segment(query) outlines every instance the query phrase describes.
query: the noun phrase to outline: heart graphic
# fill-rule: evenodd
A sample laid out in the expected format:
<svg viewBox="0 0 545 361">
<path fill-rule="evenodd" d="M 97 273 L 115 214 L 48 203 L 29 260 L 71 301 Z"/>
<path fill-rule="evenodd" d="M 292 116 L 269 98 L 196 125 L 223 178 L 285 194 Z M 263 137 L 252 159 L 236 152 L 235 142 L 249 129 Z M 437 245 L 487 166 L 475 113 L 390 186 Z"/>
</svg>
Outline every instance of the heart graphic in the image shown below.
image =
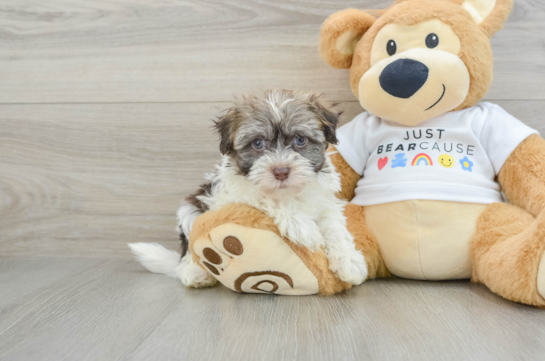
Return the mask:
<svg viewBox="0 0 545 361">
<path fill-rule="evenodd" d="M 383 157 L 385 158 L 380 158 L 378 162 L 378 166 L 379 170 L 381 170 L 385 167 L 388 162 L 388 157 Z"/>
</svg>

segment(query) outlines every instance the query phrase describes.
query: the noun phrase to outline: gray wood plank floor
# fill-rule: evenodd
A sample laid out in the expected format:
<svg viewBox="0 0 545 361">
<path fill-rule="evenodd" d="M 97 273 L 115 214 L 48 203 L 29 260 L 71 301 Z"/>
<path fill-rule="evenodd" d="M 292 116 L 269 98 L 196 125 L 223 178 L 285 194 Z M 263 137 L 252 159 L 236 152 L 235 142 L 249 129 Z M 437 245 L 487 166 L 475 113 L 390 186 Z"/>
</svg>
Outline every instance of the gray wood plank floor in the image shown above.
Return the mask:
<svg viewBox="0 0 545 361">
<path fill-rule="evenodd" d="M 9 360 L 322 360 L 542 360 L 545 353 L 545 313 L 540 310 L 506 301 L 488 291 L 485 287 L 467 282 L 424 282 L 395 279 L 371 281 L 346 293 L 333 297 L 308 296 L 288 297 L 261 295 L 240 295 L 221 286 L 203 290 L 186 289 L 175 279 L 146 272 L 134 262 L 122 260 L 78 259 L 0 259 L 0 360 Z"/>
</svg>

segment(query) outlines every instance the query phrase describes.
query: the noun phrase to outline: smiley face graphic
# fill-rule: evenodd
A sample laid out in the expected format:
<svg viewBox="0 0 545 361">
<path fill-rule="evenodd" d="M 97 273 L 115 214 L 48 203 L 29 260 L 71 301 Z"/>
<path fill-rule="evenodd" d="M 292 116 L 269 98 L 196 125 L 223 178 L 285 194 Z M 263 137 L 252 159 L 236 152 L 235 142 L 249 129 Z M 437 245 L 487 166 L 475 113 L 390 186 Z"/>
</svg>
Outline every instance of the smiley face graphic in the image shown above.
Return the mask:
<svg viewBox="0 0 545 361">
<path fill-rule="evenodd" d="M 449 155 L 448 154 L 444 154 L 439 157 L 439 163 L 443 166 L 447 168 L 450 168 L 454 166 L 455 162 L 453 158 Z"/>
</svg>

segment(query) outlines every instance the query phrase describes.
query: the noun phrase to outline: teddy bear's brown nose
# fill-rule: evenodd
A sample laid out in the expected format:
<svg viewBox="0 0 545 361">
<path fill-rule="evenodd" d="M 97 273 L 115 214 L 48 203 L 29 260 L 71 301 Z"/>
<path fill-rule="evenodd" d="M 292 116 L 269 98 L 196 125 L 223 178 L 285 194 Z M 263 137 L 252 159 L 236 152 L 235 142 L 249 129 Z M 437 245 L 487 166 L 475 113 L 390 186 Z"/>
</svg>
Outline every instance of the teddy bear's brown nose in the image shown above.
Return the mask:
<svg viewBox="0 0 545 361">
<path fill-rule="evenodd" d="M 392 96 L 405 99 L 409 98 L 417 92 L 427 81 L 429 70 L 427 66 L 421 62 L 410 59 L 399 59 L 388 65 L 382 72 L 379 78 L 380 84 L 383 89 Z"/>
</svg>

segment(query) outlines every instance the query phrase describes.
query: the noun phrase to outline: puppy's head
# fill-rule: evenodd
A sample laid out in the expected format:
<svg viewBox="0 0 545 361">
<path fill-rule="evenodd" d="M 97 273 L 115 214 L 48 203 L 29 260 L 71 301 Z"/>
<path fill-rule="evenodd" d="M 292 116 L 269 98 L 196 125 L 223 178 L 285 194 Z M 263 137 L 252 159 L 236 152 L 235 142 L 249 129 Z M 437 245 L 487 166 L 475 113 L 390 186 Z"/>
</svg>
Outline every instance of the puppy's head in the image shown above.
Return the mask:
<svg viewBox="0 0 545 361">
<path fill-rule="evenodd" d="M 292 194 L 298 192 L 322 170 L 326 157 L 325 153 L 329 143 L 337 144 L 335 133 L 339 120 L 340 112 L 333 110 L 334 104 L 329 104 L 323 100 L 321 95 L 284 90 L 259 92 L 236 99 L 234 104 L 214 125 L 221 137 L 220 150 L 231 158 L 238 172 L 256 184 L 266 193 Z"/>
</svg>

